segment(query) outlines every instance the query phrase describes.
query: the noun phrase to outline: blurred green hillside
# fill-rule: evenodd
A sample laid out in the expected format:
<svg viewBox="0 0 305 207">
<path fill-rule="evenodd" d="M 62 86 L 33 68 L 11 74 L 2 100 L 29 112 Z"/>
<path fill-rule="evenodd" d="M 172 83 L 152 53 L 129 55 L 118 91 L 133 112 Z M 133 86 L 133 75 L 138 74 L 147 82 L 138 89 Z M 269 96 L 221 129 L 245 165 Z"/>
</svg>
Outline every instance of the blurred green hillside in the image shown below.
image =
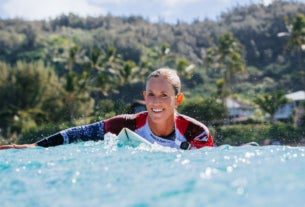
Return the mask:
<svg viewBox="0 0 305 207">
<path fill-rule="evenodd" d="M 275 1 L 271 5 L 255 4 L 245 7 L 237 7 L 221 15 L 217 21 L 207 20 L 201 21 L 195 20 L 191 23 L 177 22 L 176 24 L 152 23 L 139 16 L 123 17 L 107 16 L 83 18 L 73 14 L 60 16 L 48 21 L 27 21 L 20 19 L 0 19 L 0 138 L 2 143 L 15 142 L 23 143 L 35 140 L 68 126 L 87 123 L 110 117 L 116 114 L 131 112 L 131 102 L 141 98 L 146 76 L 154 69 L 165 66 L 177 69 L 182 78 L 183 88 L 187 98 L 180 111 L 193 116 L 214 128 L 218 143 L 241 144 L 242 141 L 229 137 L 227 129 L 234 134 L 234 130 L 224 125 L 228 113 L 224 105 L 226 97 L 233 97 L 238 100 L 242 100 L 257 109 L 257 119 L 250 120 L 251 124 L 259 125 L 264 128 L 267 138 L 278 139 L 267 133 L 274 128 L 274 123 L 268 117 L 275 111 L 263 105 L 278 107 L 284 100 L 278 95 L 305 89 L 305 63 L 304 59 L 305 39 L 305 4 L 280 1 Z M 293 130 L 293 120 L 278 128 L 290 127 L 294 134 L 293 143 L 299 142 L 304 136 L 302 124 Z M 290 143 L 288 135 L 284 143 Z M 262 137 L 257 137 L 257 141 L 262 142 Z"/>
</svg>

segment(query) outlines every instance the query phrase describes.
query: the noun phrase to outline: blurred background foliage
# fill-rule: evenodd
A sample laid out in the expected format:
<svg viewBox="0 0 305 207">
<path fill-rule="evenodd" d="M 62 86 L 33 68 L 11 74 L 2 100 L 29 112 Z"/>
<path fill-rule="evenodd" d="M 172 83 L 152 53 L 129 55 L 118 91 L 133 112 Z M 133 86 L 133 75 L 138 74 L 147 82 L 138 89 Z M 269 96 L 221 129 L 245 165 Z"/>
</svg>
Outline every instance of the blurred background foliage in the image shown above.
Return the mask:
<svg viewBox="0 0 305 207">
<path fill-rule="evenodd" d="M 276 107 L 284 103 L 283 94 L 305 89 L 305 63 L 304 59 L 305 39 L 305 4 L 296 2 L 274 1 L 271 5 L 256 4 L 240 7 L 238 6 L 220 16 L 216 22 L 208 19 L 202 21 L 194 20 L 191 24 L 179 21 L 175 24 L 149 22 L 142 17 L 136 16 L 125 17 L 105 16 L 84 18 L 73 14 L 63 15 L 49 21 L 28 21 L 20 19 L 0 19 L 0 143 L 9 143 L 14 142 L 23 143 L 32 142 L 66 127 L 101 120 L 122 113 L 129 113 L 134 100 L 142 99 L 142 92 L 147 75 L 155 69 L 165 66 L 176 69 L 181 76 L 186 100 L 178 111 L 196 118 L 211 127 L 215 134 L 217 144 L 227 143 L 237 145 L 250 141 L 279 140 L 283 143 L 295 143 L 304 137 L 305 126 L 294 127 L 292 123 L 277 124 L 263 114 L 273 114 Z M 225 106 L 225 98 L 233 96 L 253 104 L 261 112 L 260 118 L 241 125 L 233 125 L 227 122 L 228 112 Z"/>
</svg>

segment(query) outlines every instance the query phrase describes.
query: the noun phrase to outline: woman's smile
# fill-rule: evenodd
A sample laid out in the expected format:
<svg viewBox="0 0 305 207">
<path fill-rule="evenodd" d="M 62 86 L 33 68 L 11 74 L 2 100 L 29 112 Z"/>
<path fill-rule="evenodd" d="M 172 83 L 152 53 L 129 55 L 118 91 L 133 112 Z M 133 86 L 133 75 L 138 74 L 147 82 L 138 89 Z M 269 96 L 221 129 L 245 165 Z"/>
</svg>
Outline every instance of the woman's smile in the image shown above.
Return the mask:
<svg viewBox="0 0 305 207">
<path fill-rule="evenodd" d="M 156 113 L 159 113 L 163 111 L 165 109 L 152 108 L 152 111 Z"/>
</svg>

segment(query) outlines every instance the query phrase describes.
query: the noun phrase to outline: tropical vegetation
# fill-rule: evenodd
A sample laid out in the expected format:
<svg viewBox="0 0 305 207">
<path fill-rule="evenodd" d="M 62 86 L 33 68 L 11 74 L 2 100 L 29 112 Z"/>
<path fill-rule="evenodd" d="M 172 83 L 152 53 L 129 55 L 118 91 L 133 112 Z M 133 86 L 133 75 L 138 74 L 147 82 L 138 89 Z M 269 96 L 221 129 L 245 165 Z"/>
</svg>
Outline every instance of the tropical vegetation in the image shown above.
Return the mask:
<svg viewBox="0 0 305 207">
<path fill-rule="evenodd" d="M 184 92 L 186 96 L 186 101 L 179 110 L 209 125 L 215 135 L 217 144 L 227 143 L 237 145 L 250 141 L 278 140 L 286 144 L 299 143 L 304 138 L 305 124 L 296 126 L 292 119 L 286 123 L 274 123 L 272 116 L 279 107 L 287 102 L 283 94 L 305 89 L 305 64 L 304 60 L 305 38 L 305 4 L 296 2 L 274 1 L 271 5 L 255 4 L 247 6 L 238 6 L 223 14 L 216 20 L 195 20 L 191 23 L 179 21 L 174 25 L 162 22 L 152 23 L 139 16 L 117 17 L 111 15 L 96 17 L 80 17 L 74 14 L 62 15 L 54 19 L 38 21 L 28 21 L 21 19 L 0 19 L 0 143 L 16 142 L 21 143 L 32 142 L 66 127 L 82 124 L 104 119 L 120 113 L 129 113 L 132 102 L 141 98 L 146 76 L 155 69 L 164 66 L 176 69 L 182 78 Z M 258 117 L 238 125 L 233 125 L 228 119 L 228 111 L 224 104 L 227 97 L 233 97 L 251 104 L 256 109 Z"/>
</svg>

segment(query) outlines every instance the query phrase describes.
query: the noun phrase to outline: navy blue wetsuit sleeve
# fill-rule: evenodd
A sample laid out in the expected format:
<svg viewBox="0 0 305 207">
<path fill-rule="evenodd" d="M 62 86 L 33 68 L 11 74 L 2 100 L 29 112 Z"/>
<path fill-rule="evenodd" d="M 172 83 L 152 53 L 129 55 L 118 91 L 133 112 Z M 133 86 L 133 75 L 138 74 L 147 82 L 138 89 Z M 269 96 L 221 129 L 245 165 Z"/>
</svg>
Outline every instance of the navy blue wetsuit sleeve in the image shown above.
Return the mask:
<svg viewBox="0 0 305 207">
<path fill-rule="evenodd" d="M 72 142 L 81 141 L 87 141 L 91 140 L 94 141 L 103 140 L 104 138 L 104 123 L 102 122 L 96 122 L 96 123 L 85 125 L 80 126 L 67 129 L 60 132 L 60 133 L 63 137 L 63 144 L 74 143 Z"/>
<path fill-rule="evenodd" d="M 60 132 L 50 136 L 35 143 L 39 146 L 46 147 L 55 146 L 63 144 L 67 144 L 72 143 L 78 141 L 87 141 L 91 140 L 94 141 L 103 140 L 104 138 L 104 123 L 102 122 L 97 122 L 95 123 L 81 126 L 69 128 Z"/>
<path fill-rule="evenodd" d="M 46 147 L 56 146 L 59 145 L 63 144 L 64 138 L 63 140 L 63 136 L 59 133 L 55 133 L 57 134 L 54 134 L 37 142 L 36 143 L 37 146 Z"/>
</svg>

